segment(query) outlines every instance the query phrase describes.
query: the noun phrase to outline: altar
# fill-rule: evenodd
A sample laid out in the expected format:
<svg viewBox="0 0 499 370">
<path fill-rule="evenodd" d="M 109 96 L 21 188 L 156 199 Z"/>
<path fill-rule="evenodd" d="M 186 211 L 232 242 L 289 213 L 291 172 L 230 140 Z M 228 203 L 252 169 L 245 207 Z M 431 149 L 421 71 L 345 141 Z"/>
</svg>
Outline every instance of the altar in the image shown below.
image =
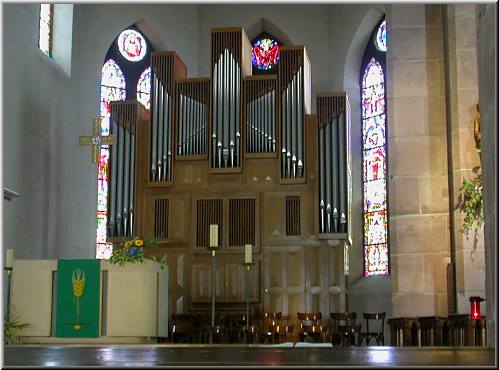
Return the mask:
<svg viewBox="0 0 499 370">
<path fill-rule="evenodd" d="M 62 337 L 56 332 L 57 314 L 57 294 L 58 260 L 14 260 L 11 285 L 11 306 L 10 315 L 20 322 L 29 324 L 29 327 L 17 331 L 16 335 L 23 336 L 23 343 L 145 343 L 156 342 L 157 337 L 168 337 L 168 267 L 161 268 L 161 264 L 149 260 L 139 263 L 120 266 L 112 264 L 105 260 L 100 261 L 100 276 L 98 288 L 98 336 L 93 338 Z"/>
</svg>

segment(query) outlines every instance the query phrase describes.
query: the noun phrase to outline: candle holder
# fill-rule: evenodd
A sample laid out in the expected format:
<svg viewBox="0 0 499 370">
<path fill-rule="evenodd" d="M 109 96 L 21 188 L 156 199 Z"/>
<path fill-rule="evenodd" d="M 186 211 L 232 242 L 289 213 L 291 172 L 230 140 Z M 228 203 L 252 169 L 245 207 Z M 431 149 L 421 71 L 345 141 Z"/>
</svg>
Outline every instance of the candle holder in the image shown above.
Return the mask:
<svg viewBox="0 0 499 370">
<path fill-rule="evenodd" d="M 11 267 L 4 267 L 5 268 L 3 269 L 7 271 L 7 293 L 6 312 L 6 316 L 7 322 L 10 322 L 10 310 L 11 284 L 11 276 L 13 268 Z"/>
<path fill-rule="evenodd" d="M 216 260 L 215 262 L 216 255 L 216 251 L 220 249 L 222 247 L 220 246 L 207 246 L 207 250 L 211 251 L 212 257 L 212 298 L 211 321 L 211 325 L 209 333 L 209 343 L 212 344 L 213 342 L 213 334 L 215 330 L 215 287 L 216 275 L 215 277 L 216 271 Z"/>
<path fill-rule="evenodd" d="M 245 339 L 245 343 L 248 343 L 249 327 L 249 309 L 250 277 L 250 272 L 251 268 L 255 265 L 255 262 L 244 262 L 243 264 L 246 268 L 246 327 L 244 335 Z"/>
</svg>

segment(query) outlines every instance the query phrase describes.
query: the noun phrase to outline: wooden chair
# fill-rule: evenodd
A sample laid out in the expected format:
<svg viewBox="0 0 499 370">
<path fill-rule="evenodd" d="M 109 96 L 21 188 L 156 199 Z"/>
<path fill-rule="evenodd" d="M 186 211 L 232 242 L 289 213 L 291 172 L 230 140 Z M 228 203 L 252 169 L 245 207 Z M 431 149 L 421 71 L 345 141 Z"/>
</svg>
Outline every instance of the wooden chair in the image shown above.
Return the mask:
<svg viewBox="0 0 499 370">
<path fill-rule="evenodd" d="M 193 340 L 193 332 L 194 316 L 189 314 L 172 314 L 172 318 L 170 322 L 170 331 L 171 339 L 172 343 L 176 343 L 183 342 L 191 343 Z"/>
<path fill-rule="evenodd" d="M 311 338 L 316 342 L 320 342 L 321 340 L 325 343 L 325 338 L 328 332 L 328 328 L 327 325 L 323 325 L 321 321 L 323 315 L 319 312 L 311 313 L 306 313 L 298 312 L 297 315 L 299 321 L 300 319 L 300 328 L 298 332 L 298 336 L 300 341 L 304 342 Z"/>
<path fill-rule="evenodd" d="M 280 320 L 282 316 L 281 312 L 263 312 L 260 316 L 259 325 L 260 323 L 260 342 L 263 343 L 268 342 L 269 344 L 273 343 L 274 337 L 273 338 L 275 326 L 279 324 L 279 320 Z"/>
<path fill-rule="evenodd" d="M 360 346 L 365 339 L 366 346 L 369 346 L 372 339 L 375 339 L 377 345 L 384 345 L 384 333 L 385 319 L 386 313 L 383 312 L 379 313 L 363 313 L 363 317 L 366 323 L 366 331 L 360 333 Z"/>
<path fill-rule="evenodd" d="M 335 313 L 330 313 L 331 320 L 330 324 L 331 328 L 331 342 L 333 346 L 339 345 L 340 346 L 356 346 L 356 336 L 360 338 L 361 324 L 356 325 L 356 318 L 357 314 L 354 312 L 337 312 Z M 357 342 L 359 340 L 357 337 Z"/>
</svg>

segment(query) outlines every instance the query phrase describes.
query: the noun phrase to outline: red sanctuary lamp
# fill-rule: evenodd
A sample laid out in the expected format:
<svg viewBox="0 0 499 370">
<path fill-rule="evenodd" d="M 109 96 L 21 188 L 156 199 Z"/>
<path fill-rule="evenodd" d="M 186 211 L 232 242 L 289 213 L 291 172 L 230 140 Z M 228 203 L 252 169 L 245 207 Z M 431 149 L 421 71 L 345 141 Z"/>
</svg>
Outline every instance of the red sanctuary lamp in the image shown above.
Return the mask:
<svg viewBox="0 0 499 370">
<path fill-rule="evenodd" d="M 471 320 L 479 320 L 481 319 L 480 306 L 480 302 L 484 301 L 484 299 L 478 296 L 472 296 L 469 298 L 470 302 L 470 310 Z"/>
</svg>

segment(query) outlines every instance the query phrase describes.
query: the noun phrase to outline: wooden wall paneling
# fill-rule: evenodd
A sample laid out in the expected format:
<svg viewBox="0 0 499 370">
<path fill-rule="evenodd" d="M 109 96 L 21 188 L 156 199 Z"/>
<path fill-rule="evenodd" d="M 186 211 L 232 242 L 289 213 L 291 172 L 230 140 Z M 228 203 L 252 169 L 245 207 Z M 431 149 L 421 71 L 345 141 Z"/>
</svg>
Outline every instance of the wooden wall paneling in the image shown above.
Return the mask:
<svg viewBox="0 0 499 370">
<path fill-rule="evenodd" d="M 240 262 L 238 263 L 225 263 L 225 298 L 224 302 L 231 303 L 246 303 L 246 294 L 247 268 Z M 250 302 L 255 303 L 259 303 L 260 289 L 260 282 L 259 284 L 260 273 L 259 262 L 257 261 L 250 271 Z"/>
<path fill-rule="evenodd" d="M 165 253 L 166 257 L 165 256 L 166 263 L 169 269 L 169 312 L 178 314 L 187 313 L 188 309 L 189 283 L 189 278 L 188 274 L 190 265 L 188 249 L 184 248 L 180 249 L 174 249 L 168 248 Z"/>
<path fill-rule="evenodd" d="M 191 304 L 196 303 L 211 303 L 212 276 L 211 257 L 208 258 L 204 257 L 196 259 L 196 262 L 193 262 L 190 269 L 191 273 Z M 217 256 L 216 265 L 215 296 L 216 302 L 225 302 L 225 265 Z"/>
<path fill-rule="evenodd" d="M 285 196 L 281 193 L 269 193 L 263 193 L 262 213 L 263 221 L 263 242 L 268 243 L 278 240 L 282 240 L 286 236 L 285 219 Z"/>
<path fill-rule="evenodd" d="M 169 217 L 169 241 L 174 242 L 183 242 L 187 244 L 189 239 L 190 231 L 189 217 L 190 200 L 188 196 L 170 196 Z"/>
</svg>

